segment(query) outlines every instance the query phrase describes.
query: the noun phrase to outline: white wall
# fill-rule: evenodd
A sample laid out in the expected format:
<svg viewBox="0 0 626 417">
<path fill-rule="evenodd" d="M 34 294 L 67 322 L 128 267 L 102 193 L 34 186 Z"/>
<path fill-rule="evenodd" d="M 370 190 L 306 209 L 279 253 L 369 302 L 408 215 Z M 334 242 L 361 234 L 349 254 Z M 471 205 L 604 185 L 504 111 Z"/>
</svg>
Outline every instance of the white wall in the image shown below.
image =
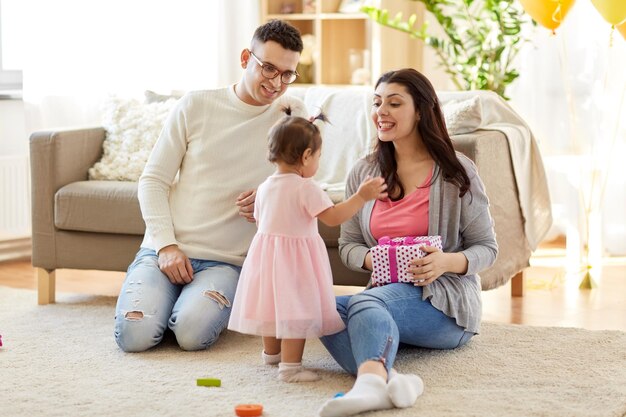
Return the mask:
<svg viewBox="0 0 626 417">
<path fill-rule="evenodd" d="M 28 143 L 25 124 L 24 103 L 20 100 L 0 100 L 0 156 L 19 155 L 24 155 L 28 153 Z"/>
</svg>

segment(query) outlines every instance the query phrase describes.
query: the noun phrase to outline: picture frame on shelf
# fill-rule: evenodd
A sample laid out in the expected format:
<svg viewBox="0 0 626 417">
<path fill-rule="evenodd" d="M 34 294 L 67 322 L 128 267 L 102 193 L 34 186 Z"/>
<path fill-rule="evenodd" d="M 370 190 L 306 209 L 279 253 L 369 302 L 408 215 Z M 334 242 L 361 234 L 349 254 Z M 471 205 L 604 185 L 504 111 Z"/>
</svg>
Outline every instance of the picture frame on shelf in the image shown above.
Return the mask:
<svg viewBox="0 0 626 417">
<path fill-rule="evenodd" d="M 292 14 L 296 12 L 296 5 L 295 1 L 283 1 L 280 5 L 280 13 L 283 14 Z"/>
<path fill-rule="evenodd" d="M 302 0 L 302 13 L 308 14 L 315 13 L 316 11 L 316 0 Z"/>
<path fill-rule="evenodd" d="M 361 7 L 365 4 L 364 0 L 342 0 L 339 7 L 338 12 L 341 13 L 356 13 L 360 12 Z"/>
</svg>

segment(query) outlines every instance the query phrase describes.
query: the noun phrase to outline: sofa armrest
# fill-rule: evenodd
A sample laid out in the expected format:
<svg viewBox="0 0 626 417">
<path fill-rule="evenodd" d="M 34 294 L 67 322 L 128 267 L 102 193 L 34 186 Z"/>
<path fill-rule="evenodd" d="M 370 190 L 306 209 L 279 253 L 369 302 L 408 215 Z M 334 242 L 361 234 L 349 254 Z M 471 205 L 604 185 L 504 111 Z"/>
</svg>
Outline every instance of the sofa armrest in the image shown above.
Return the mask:
<svg viewBox="0 0 626 417">
<path fill-rule="evenodd" d="M 30 150 L 32 218 L 32 262 L 34 266 L 49 269 L 55 269 L 56 252 L 55 247 L 54 204 L 54 194 L 62 187 L 73 182 L 88 179 L 88 170 L 102 155 L 102 144 L 105 138 L 105 131 L 102 127 L 72 130 L 34 132 L 30 138 Z"/>
</svg>

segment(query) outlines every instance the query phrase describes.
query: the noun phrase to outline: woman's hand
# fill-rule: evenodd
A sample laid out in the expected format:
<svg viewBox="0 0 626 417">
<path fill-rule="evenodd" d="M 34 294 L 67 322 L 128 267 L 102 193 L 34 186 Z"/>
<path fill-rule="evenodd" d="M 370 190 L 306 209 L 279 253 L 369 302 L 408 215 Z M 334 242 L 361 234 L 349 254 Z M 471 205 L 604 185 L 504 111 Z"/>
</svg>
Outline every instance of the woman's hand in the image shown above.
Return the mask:
<svg viewBox="0 0 626 417">
<path fill-rule="evenodd" d="M 364 262 L 361 268 L 371 271 L 373 270 L 372 259 L 372 255 L 370 251 L 368 251 L 365 257 Z"/>
<path fill-rule="evenodd" d="M 422 258 L 417 258 L 410 261 L 410 265 L 407 269 L 408 273 L 413 275 L 414 286 L 424 286 L 430 284 L 446 272 L 445 266 L 446 262 L 446 254 L 435 247 L 429 246 L 422 246 L 421 249 L 429 254 Z"/>
<path fill-rule="evenodd" d="M 439 250 L 438 248 L 429 246 L 422 246 L 421 249 L 429 254 L 422 258 L 417 258 L 410 261 L 410 265 L 407 269 L 408 273 L 412 274 L 415 286 L 424 286 L 433 282 L 446 272 L 451 272 L 459 274 L 464 274 L 467 270 L 468 263 L 464 254 L 460 253 L 446 253 Z"/>
</svg>

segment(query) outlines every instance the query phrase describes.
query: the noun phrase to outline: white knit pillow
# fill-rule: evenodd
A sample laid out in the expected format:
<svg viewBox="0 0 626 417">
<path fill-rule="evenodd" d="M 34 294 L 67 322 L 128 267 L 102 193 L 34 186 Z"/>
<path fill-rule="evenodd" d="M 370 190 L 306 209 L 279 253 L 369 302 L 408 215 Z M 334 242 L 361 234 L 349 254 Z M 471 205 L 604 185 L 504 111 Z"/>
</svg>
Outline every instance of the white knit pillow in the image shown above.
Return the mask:
<svg viewBox="0 0 626 417">
<path fill-rule="evenodd" d="M 173 98 L 165 101 L 146 104 L 134 99 L 125 99 L 112 97 L 105 102 L 103 112 L 103 120 L 102 124 L 106 131 L 106 137 L 103 144 L 103 157 L 89 171 L 89 180 L 99 180 L 138 181 L 151 151 L 160 133 L 169 112 L 177 100 Z"/>
<path fill-rule="evenodd" d="M 442 105 L 442 110 L 444 114 L 447 129 L 450 135 L 454 135 L 470 133 L 480 128 L 482 124 L 482 107 L 479 95 L 475 96 L 468 99 L 458 101 L 456 100 L 448 101 Z"/>
</svg>

